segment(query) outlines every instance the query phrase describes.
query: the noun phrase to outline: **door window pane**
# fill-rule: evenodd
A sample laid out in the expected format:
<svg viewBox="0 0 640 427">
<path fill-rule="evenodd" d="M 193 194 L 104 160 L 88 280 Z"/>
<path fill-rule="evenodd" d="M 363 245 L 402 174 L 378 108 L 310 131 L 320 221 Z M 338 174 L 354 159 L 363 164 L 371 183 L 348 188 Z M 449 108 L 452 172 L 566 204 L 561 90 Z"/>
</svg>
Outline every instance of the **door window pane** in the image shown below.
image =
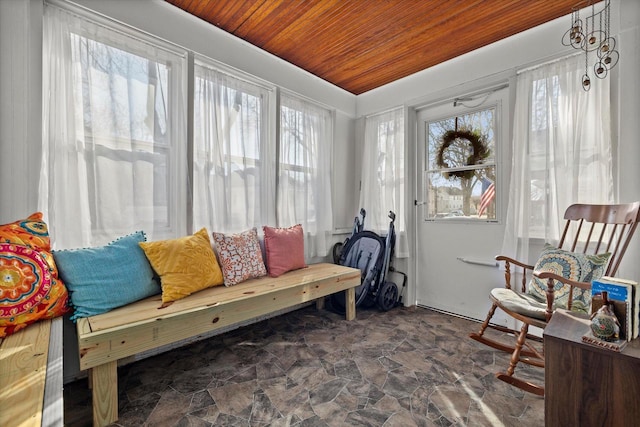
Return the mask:
<svg viewBox="0 0 640 427">
<path fill-rule="evenodd" d="M 428 219 L 469 219 L 496 220 L 496 107 L 490 108 L 426 123 L 427 146 L 426 157 L 425 186 L 427 190 Z"/>
</svg>

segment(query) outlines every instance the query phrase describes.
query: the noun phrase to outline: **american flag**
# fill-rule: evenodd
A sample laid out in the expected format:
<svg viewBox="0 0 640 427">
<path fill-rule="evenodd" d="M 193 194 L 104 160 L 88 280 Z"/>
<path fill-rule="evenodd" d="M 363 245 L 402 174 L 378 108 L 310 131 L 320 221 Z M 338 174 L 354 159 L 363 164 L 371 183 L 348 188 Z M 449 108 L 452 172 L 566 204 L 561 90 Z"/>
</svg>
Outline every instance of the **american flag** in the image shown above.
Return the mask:
<svg viewBox="0 0 640 427">
<path fill-rule="evenodd" d="M 483 177 L 482 182 L 482 193 L 480 201 L 480 205 L 478 211 L 478 216 L 482 216 L 485 212 L 490 203 L 492 202 L 495 197 L 495 183 Z"/>
</svg>

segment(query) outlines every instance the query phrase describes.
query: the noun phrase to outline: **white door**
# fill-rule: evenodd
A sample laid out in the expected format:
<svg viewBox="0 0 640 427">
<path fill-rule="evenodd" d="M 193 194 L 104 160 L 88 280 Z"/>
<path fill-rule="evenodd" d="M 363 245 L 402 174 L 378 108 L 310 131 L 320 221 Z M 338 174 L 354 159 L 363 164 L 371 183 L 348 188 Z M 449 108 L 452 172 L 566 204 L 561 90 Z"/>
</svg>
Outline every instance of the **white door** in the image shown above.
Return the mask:
<svg viewBox="0 0 640 427">
<path fill-rule="evenodd" d="M 417 134 L 416 149 L 418 175 L 416 217 L 417 242 L 416 259 L 416 302 L 420 305 L 480 320 L 484 319 L 490 306 L 488 294 L 491 288 L 503 285 L 503 272 L 496 267 L 494 257 L 500 253 L 503 238 L 509 168 L 504 163 L 509 161 L 509 120 L 508 87 L 416 111 Z M 497 321 L 506 325 L 506 319 Z"/>
</svg>

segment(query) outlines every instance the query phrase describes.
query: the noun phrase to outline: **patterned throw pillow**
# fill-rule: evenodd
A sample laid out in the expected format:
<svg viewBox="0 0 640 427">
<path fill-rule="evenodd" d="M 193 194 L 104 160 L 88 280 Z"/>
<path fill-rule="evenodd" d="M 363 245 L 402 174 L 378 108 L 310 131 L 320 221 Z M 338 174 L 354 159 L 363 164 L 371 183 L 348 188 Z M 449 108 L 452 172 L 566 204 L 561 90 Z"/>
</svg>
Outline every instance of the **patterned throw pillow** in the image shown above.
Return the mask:
<svg viewBox="0 0 640 427">
<path fill-rule="evenodd" d="M 26 219 L 3 225 L 0 225 L 0 242 L 7 243 L 14 243 L 19 244 L 33 248 L 37 248 L 46 251 L 51 251 L 50 240 L 46 223 L 42 220 L 43 214 L 37 211 Z"/>
<path fill-rule="evenodd" d="M 256 227 L 242 233 L 226 235 L 222 233 L 213 233 L 214 243 L 219 256 L 223 274 L 225 286 L 232 286 L 249 279 L 265 276 L 267 273 L 263 260 L 257 233 Z"/>
<path fill-rule="evenodd" d="M 60 273 L 69 291 L 74 313 L 70 320 L 97 315 L 144 298 L 160 293 L 160 287 L 154 277 L 154 273 L 143 251 L 137 244 L 146 240 L 146 236 L 141 230 L 132 234 L 120 238 L 104 246 L 88 248 L 54 251 L 54 256 L 59 268 Z"/>
<path fill-rule="evenodd" d="M 51 252 L 48 230 L 41 213 L 35 213 L 28 218 L 0 226 L 0 338 L 10 335 L 39 320 L 57 317 L 68 311 L 68 295 L 66 287 L 58 277 L 58 271 Z"/>
<path fill-rule="evenodd" d="M 304 256 L 304 238 L 303 229 L 301 224 L 296 225 L 288 228 L 276 228 L 265 226 L 263 228 L 268 274 L 272 277 L 277 277 L 289 271 L 306 267 Z"/>
<path fill-rule="evenodd" d="M 162 302 L 166 303 L 180 299 L 200 290 L 223 284 L 223 276 L 212 248 L 207 230 L 204 228 L 192 235 L 179 238 L 153 242 L 139 243 L 153 268 L 160 277 L 162 289 Z"/>
<path fill-rule="evenodd" d="M 535 270 L 551 272 L 571 280 L 589 283 L 593 280 L 600 278 L 604 272 L 611 253 L 606 253 L 595 255 L 588 255 L 580 253 L 571 252 L 556 248 L 550 244 L 546 244 L 535 266 Z M 578 288 L 573 289 L 572 310 L 588 313 L 591 305 L 591 291 Z M 567 308 L 570 286 L 557 281 L 554 286 L 556 298 L 555 303 L 557 308 Z M 542 301 L 546 301 L 546 281 L 532 277 L 528 290 L 529 294 Z"/>
</svg>

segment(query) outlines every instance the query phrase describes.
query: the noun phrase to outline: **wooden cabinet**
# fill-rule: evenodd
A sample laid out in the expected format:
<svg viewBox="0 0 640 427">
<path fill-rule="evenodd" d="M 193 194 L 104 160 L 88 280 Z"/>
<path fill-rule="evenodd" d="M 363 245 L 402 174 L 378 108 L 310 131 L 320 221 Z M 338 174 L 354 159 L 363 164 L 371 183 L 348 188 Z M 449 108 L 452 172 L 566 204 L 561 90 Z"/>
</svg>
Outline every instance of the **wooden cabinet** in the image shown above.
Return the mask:
<svg viewBox="0 0 640 427">
<path fill-rule="evenodd" d="M 545 426 L 610 426 L 615 427 L 640 425 L 640 339 L 633 340 L 620 352 L 599 348 L 582 342 L 581 338 L 589 329 L 589 319 L 585 316 L 559 309 L 554 315 L 544 331 L 545 358 Z"/>
</svg>

